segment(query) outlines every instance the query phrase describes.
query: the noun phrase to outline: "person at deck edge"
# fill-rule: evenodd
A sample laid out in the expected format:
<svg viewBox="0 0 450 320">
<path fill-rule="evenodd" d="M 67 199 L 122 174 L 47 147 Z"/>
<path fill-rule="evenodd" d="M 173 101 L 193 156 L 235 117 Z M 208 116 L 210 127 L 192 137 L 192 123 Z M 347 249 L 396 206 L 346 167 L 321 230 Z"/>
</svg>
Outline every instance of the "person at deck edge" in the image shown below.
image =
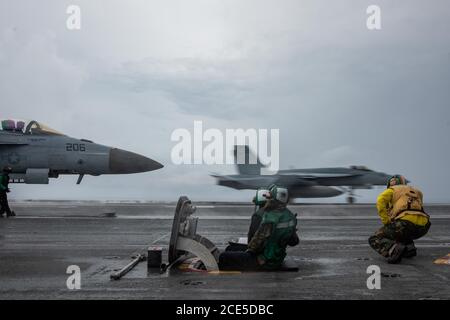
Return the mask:
<svg viewBox="0 0 450 320">
<path fill-rule="evenodd" d="M 4 167 L 3 170 L 2 174 L 0 176 L 0 207 L 1 205 L 0 212 L 0 219 L 6 211 L 6 217 L 16 216 L 15 215 L 15 213 L 9 208 L 7 193 L 9 193 L 10 192 L 9 187 L 9 175 L 12 171 L 11 167 Z"/>
</svg>

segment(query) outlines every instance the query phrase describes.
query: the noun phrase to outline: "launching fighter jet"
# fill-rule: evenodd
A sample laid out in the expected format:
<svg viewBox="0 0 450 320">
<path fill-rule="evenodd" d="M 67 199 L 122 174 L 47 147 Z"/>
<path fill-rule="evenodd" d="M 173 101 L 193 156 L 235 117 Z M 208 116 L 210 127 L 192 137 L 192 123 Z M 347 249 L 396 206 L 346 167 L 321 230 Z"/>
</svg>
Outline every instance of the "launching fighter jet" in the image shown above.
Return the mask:
<svg viewBox="0 0 450 320">
<path fill-rule="evenodd" d="M 235 146 L 234 154 L 236 162 L 238 152 L 245 152 L 245 164 L 237 164 L 239 174 L 235 175 L 211 175 L 217 179 L 217 184 L 237 189 L 256 189 L 262 187 L 266 187 L 273 183 L 288 187 L 291 198 L 311 198 L 334 197 L 346 193 L 348 194 L 347 201 L 349 204 L 355 202 L 354 189 L 370 189 L 374 186 L 378 185 L 385 186 L 391 175 L 371 170 L 363 166 L 340 167 L 305 169 L 297 169 L 281 170 L 273 175 L 261 175 L 261 169 L 263 166 L 257 157 L 252 154 L 252 158 L 257 160 L 255 164 L 250 163 L 250 151 L 248 146 Z"/>
<path fill-rule="evenodd" d="M 36 121 L 24 122 L 26 121 L 4 120 L 1 123 L 0 138 L 0 168 L 7 166 L 12 167 L 11 183 L 48 184 L 50 178 L 56 178 L 62 174 L 68 174 L 79 175 L 77 182 L 78 185 L 85 174 L 96 176 L 104 174 L 125 174 L 151 171 L 164 167 L 160 163 L 138 154 L 119 149 L 97 144 L 89 140 L 72 138 L 56 131 Z"/>
</svg>

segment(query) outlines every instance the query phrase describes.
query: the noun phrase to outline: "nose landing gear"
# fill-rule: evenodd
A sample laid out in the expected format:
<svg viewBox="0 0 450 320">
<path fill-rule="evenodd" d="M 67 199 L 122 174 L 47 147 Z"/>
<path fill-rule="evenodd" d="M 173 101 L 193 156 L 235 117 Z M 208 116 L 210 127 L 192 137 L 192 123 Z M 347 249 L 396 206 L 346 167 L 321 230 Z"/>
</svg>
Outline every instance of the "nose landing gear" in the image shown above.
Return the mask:
<svg viewBox="0 0 450 320">
<path fill-rule="evenodd" d="M 354 193 L 354 189 L 350 187 L 348 190 L 348 195 L 346 199 L 347 203 L 350 204 L 354 204 L 356 202 L 356 198 Z"/>
</svg>

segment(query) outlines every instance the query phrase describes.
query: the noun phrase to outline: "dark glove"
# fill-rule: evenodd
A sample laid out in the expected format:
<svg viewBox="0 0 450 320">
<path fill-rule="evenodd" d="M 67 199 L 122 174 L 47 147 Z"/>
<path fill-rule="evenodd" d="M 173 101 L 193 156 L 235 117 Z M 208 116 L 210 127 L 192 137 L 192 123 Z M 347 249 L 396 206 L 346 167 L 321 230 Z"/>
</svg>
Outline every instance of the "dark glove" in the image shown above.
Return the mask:
<svg viewBox="0 0 450 320">
<path fill-rule="evenodd" d="M 253 256 L 255 255 L 255 252 L 249 249 L 248 248 L 245 252 Z"/>
<path fill-rule="evenodd" d="M 300 241 L 298 236 L 295 232 L 292 237 L 288 239 L 287 245 L 292 246 L 290 247 L 296 246 L 298 245 Z"/>
<path fill-rule="evenodd" d="M 286 247 L 288 245 L 292 247 L 298 245 L 300 240 L 299 240 L 298 236 L 296 232 L 295 232 L 288 238 L 284 238 L 279 241 L 279 245 L 282 247 Z"/>
<path fill-rule="evenodd" d="M 6 192 L 9 193 L 10 191 L 9 187 L 8 189 L 7 187 Z"/>
</svg>

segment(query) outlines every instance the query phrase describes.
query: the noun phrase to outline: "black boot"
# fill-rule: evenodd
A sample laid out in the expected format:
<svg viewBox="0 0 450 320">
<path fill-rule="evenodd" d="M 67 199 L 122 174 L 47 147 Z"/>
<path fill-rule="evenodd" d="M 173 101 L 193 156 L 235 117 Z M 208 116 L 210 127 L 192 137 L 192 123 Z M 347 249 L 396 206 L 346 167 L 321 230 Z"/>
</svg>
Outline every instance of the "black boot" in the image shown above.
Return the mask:
<svg viewBox="0 0 450 320">
<path fill-rule="evenodd" d="M 405 250 L 403 254 L 403 257 L 407 258 L 411 258 L 416 256 L 417 254 L 417 250 L 414 244 L 415 243 L 409 243 L 408 245 L 407 243 Z"/>
<path fill-rule="evenodd" d="M 12 217 L 16 216 L 15 212 L 13 211 L 9 212 L 11 213 L 7 213 L 7 217 Z"/>
<path fill-rule="evenodd" d="M 397 243 L 393 245 L 389 251 L 389 255 L 388 260 L 387 258 L 388 263 L 393 264 L 400 263 L 402 258 L 402 256 L 406 248 L 402 243 L 398 243 L 397 241 Z"/>
</svg>

